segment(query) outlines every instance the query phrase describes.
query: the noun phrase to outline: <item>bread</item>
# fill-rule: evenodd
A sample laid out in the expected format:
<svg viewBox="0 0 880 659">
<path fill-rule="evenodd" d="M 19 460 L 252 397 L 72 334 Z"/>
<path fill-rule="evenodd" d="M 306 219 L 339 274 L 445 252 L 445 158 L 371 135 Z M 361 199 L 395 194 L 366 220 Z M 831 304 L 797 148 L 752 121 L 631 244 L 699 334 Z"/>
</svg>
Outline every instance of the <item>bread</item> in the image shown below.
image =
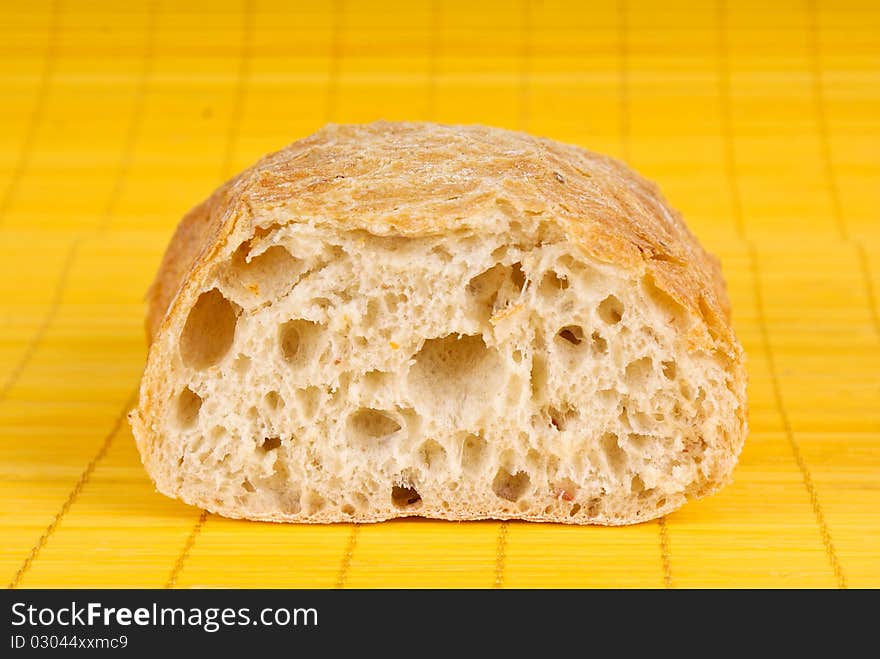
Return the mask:
<svg viewBox="0 0 880 659">
<path fill-rule="evenodd" d="M 526 134 L 484 127 L 384 122 L 355 126 L 330 126 L 263 159 L 227 183 L 182 219 L 165 256 L 148 299 L 149 352 L 138 404 L 129 417 L 144 465 L 161 493 L 229 517 L 299 522 L 376 521 L 411 515 L 457 520 L 490 518 L 618 525 L 655 518 L 716 490 L 729 480 L 747 432 L 744 355 L 731 327 L 728 303 L 718 261 L 704 251 L 656 187 L 614 159 Z"/>
</svg>

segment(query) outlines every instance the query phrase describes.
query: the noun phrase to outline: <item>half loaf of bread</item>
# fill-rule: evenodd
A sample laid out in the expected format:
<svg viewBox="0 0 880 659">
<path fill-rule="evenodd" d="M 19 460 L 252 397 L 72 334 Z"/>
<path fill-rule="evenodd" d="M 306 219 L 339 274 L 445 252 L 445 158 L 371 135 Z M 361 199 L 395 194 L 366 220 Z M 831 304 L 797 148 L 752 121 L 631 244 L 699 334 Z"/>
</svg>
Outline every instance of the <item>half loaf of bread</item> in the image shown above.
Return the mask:
<svg viewBox="0 0 880 659">
<path fill-rule="evenodd" d="M 183 218 L 173 238 L 149 295 L 148 332 L 152 342 L 137 406 L 129 416 L 144 464 L 160 492 L 223 515 L 273 521 L 374 521 L 412 515 L 449 519 L 514 518 L 572 523 L 626 524 L 658 517 L 728 482 L 746 435 L 745 358 L 730 325 L 728 304 L 719 264 L 701 246 L 654 186 L 616 160 L 545 139 L 488 127 L 382 122 L 358 126 L 330 126 L 266 158 L 227 183 Z"/>
</svg>

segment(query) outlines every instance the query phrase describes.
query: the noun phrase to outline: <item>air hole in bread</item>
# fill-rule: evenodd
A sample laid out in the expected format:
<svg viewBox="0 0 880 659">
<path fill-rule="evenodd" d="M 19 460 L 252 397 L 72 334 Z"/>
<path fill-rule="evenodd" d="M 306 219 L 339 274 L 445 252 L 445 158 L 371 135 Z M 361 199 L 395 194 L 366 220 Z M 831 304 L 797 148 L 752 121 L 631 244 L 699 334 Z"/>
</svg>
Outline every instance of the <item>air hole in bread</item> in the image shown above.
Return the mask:
<svg viewBox="0 0 880 659">
<path fill-rule="evenodd" d="M 675 361 L 664 361 L 661 363 L 663 375 L 670 380 L 674 380 L 677 373 L 677 369 Z"/>
<path fill-rule="evenodd" d="M 553 270 L 549 270 L 544 274 L 538 287 L 538 294 L 547 298 L 552 298 L 558 295 L 563 291 L 569 288 L 569 280 L 564 276 L 559 274 Z"/>
<path fill-rule="evenodd" d="M 512 358 L 514 362 L 518 364 L 522 362 L 523 358 L 523 353 L 521 350 L 517 349 L 512 352 Z"/>
<path fill-rule="evenodd" d="M 178 396 L 177 407 L 177 420 L 181 429 L 187 429 L 193 427 L 197 421 L 202 403 L 202 399 L 194 392 L 189 387 L 185 387 Z"/>
<path fill-rule="evenodd" d="M 407 508 L 416 506 L 421 503 L 421 497 L 417 490 L 412 486 L 398 485 L 392 486 L 391 497 L 393 505 L 398 508 Z"/>
<path fill-rule="evenodd" d="M 635 453 L 645 453 L 646 450 L 650 448 L 655 441 L 654 437 L 645 434 L 633 433 L 629 433 L 627 436 L 627 444 Z M 643 426 L 644 428 L 644 424 L 639 424 Z"/>
<path fill-rule="evenodd" d="M 581 509 L 581 505 L 578 503 L 574 503 L 576 504 L 573 504 L 570 510 L 569 515 L 571 517 L 575 517 L 579 513 Z"/>
<path fill-rule="evenodd" d="M 502 375 L 499 357 L 496 350 L 488 348 L 480 335 L 460 336 L 451 334 L 444 337 L 426 340 L 421 348 L 413 357 L 414 363 L 411 367 L 408 378 L 410 392 L 417 404 L 449 418 L 467 419 L 477 415 L 483 411 L 490 397 L 497 392 L 498 381 Z"/>
<path fill-rule="evenodd" d="M 300 368 L 306 365 L 314 356 L 317 340 L 321 332 L 322 327 L 318 323 L 301 319 L 294 319 L 282 324 L 279 330 L 279 343 L 283 359 L 292 366 Z"/>
<path fill-rule="evenodd" d="M 285 406 L 284 400 L 281 397 L 277 391 L 271 390 L 264 395 L 264 402 L 267 409 L 272 412 L 277 411 Z"/>
<path fill-rule="evenodd" d="M 282 442 L 280 437 L 270 437 L 264 439 L 260 445 L 260 449 L 264 452 L 268 452 L 279 448 Z"/>
<path fill-rule="evenodd" d="M 285 485 L 279 494 L 278 500 L 280 508 L 284 513 L 294 515 L 300 513 L 302 509 L 301 502 L 301 495 L 299 489 L 296 487 Z"/>
<path fill-rule="evenodd" d="M 630 484 L 630 492 L 634 494 L 639 494 L 645 492 L 645 484 L 643 480 L 638 474 L 632 477 Z"/>
<path fill-rule="evenodd" d="M 592 346 L 593 350 L 596 354 L 607 354 L 608 350 L 608 345 L 606 340 L 595 330 L 591 335 Z"/>
<path fill-rule="evenodd" d="M 631 389 L 635 389 L 647 386 L 646 384 L 653 372 L 653 363 L 650 357 L 644 357 L 629 363 L 626 367 L 625 372 L 625 379 L 627 386 Z"/>
<path fill-rule="evenodd" d="M 599 305 L 597 311 L 601 320 L 608 324 L 616 324 L 620 322 L 623 316 L 624 311 L 624 307 L 620 300 L 613 295 L 608 295 Z"/>
<path fill-rule="evenodd" d="M 501 244 L 493 250 L 490 255 L 490 259 L 495 262 L 500 262 L 504 259 L 508 252 L 509 246 L 504 244 Z"/>
<path fill-rule="evenodd" d="M 252 483 L 245 477 L 241 485 L 242 489 L 250 493 L 256 492 L 256 489 Z"/>
<path fill-rule="evenodd" d="M 532 360 L 532 366 L 530 374 L 530 383 L 532 398 L 535 403 L 539 403 L 543 401 L 545 396 L 548 375 L 546 362 L 543 356 L 534 353 Z"/>
<path fill-rule="evenodd" d="M 462 445 L 461 460 L 461 465 L 464 472 L 469 475 L 479 472 L 483 467 L 487 458 L 487 452 L 488 446 L 487 441 L 478 435 L 470 434 L 464 438 Z"/>
<path fill-rule="evenodd" d="M 619 412 L 618 417 L 618 421 L 621 428 L 628 430 L 632 429 L 629 412 L 628 405 L 630 403 L 630 399 L 627 397 L 623 397 L 623 404 Z"/>
<path fill-rule="evenodd" d="M 512 265 L 510 269 L 510 278 L 516 291 L 521 292 L 524 288 L 527 279 L 520 262 L 517 262 Z"/>
<path fill-rule="evenodd" d="M 197 369 L 205 369 L 218 363 L 229 351 L 233 343 L 237 321 L 237 308 L 215 288 L 200 295 L 197 301 L 190 311 L 182 332 L 179 345 L 181 357 L 185 365 Z"/>
<path fill-rule="evenodd" d="M 298 514 L 301 510 L 301 484 L 292 480 L 286 459 L 285 450 L 282 446 L 279 438 L 271 438 L 279 442 L 271 452 L 271 476 L 261 479 L 261 490 L 274 496 L 278 510 L 286 514 Z M 275 445 L 274 441 L 269 445 Z"/>
<path fill-rule="evenodd" d="M 350 504 L 345 504 L 341 506 L 341 512 L 346 515 L 351 516 L 355 515 L 356 509 Z"/>
<path fill-rule="evenodd" d="M 379 311 L 380 303 L 374 298 L 370 298 L 367 302 L 366 309 L 362 318 L 363 325 L 370 327 L 377 325 L 377 323 L 379 316 Z"/>
<path fill-rule="evenodd" d="M 526 279 L 521 263 L 517 262 L 509 266 L 497 264 L 471 279 L 467 286 L 467 290 L 477 305 L 479 320 L 484 323 L 497 312 L 507 306 L 520 295 L 525 285 Z"/>
<path fill-rule="evenodd" d="M 384 305 L 388 314 L 393 315 L 397 314 L 401 304 L 407 300 L 405 295 L 389 293 L 384 296 Z"/>
<path fill-rule="evenodd" d="M 304 507 L 308 515 L 309 514 L 313 514 L 319 512 L 325 508 L 326 504 L 325 498 L 318 493 L 313 491 L 309 491 L 304 498 Z"/>
<path fill-rule="evenodd" d="M 573 346 L 580 346 L 584 339 L 584 333 L 582 327 L 575 325 L 568 325 L 559 330 L 557 336 L 566 343 Z"/>
<path fill-rule="evenodd" d="M 310 386 L 305 388 L 296 390 L 295 395 L 300 411 L 306 419 L 310 420 L 314 418 L 316 414 L 321 395 L 321 391 L 319 387 L 315 386 Z"/>
<path fill-rule="evenodd" d="M 496 496 L 507 501 L 516 502 L 525 494 L 530 484 L 530 479 L 527 473 L 520 471 L 512 474 L 502 467 L 497 472 L 492 483 L 492 489 Z"/>
<path fill-rule="evenodd" d="M 694 392 L 692 387 L 690 383 L 682 379 L 679 384 L 679 389 L 682 396 L 688 401 L 694 401 Z"/>
<path fill-rule="evenodd" d="M 572 421 L 577 418 L 577 412 L 572 406 L 567 405 L 561 408 L 553 406 L 547 408 L 546 413 L 550 420 L 550 424 L 558 431 L 562 431 L 566 429 Z"/>
<path fill-rule="evenodd" d="M 365 373 L 362 377 L 361 384 L 365 392 L 370 394 L 374 394 L 378 391 L 392 384 L 393 380 L 392 374 L 384 371 L 372 370 Z"/>
<path fill-rule="evenodd" d="M 279 340 L 283 357 L 286 361 L 291 362 L 295 360 L 299 353 L 300 345 L 301 341 L 299 329 L 300 321 L 290 321 L 281 326 Z"/>
<path fill-rule="evenodd" d="M 541 453 L 534 449 L 529 449 L 526 455 L 526 464 L 531 471 L 534 472 L 542 471 L 544 466 L 545 458 Z M 528 436 L 521 433 L 521 441 L 524 443 L 528 441 Z"/>
<path fill-rule="evenodd" d="M 447 455 L 445 448 L 435 441 L 429 439 L 423 443 L 419 449 L 419 455 L 423 466 L 428 470 L 445 468 Z"/>
<path fill-rule="evenodd" d="M 626 466 L 627 460 L 625 453 L 619 444 L 617 435 L 610 433 L 605 433 L 600 437 L 599 444 L 606 467 L 610 475 L 619 479 L 623 471 Z"/>
<path fill-rule="evenodd" d="M 369 498 L 364 493 L 360 492 L 354 492 L 350 494 L 350 499 L 352 499 L 356 508 L 360 510 L 364 510 L 368 508 L 369 504 Z"/>
<path fill-rule="evenodd" d="M 225 280 L 230 284 L 253 296 L 274 301 L 287 292 L 295 285 L 302 270 L 301 260 L 294 257 L 283 246 L 275 245 L 251 258 L 250 253 L 252 246 L 250 241 L 246 241 L 238 247 L 228 265 Z"/>
<path fill-rule="evenodd" d="M 499 291 L 510 273 L 510 268 L 499 263 L 469 280 L 467 287 L 468 292 L 478 306 L 481 320 L 485 322 L 495 311 Z"/>
<path fill-rule="evenodd" d="M 398 417 L 402 419 L 402 425 L 406 430 L 409 436 L 420 436 L 422 419 L 419 414 L 414 408 L 399 406 L 396 409 Z"/>
<path fill-rule="evenodd" d="M 362 408 L 349 417 L 349 432 L 358 441 L 380 440 L 391 436 L 401 430 L 401 424 L 388 413 L 370 408 Z"/>
<path fill-rule="evenodd" d="M 236 358 L 233 364 L 234 369 L 237 374 L 241 376 L 245 375 L 250 369 L 251 365 L 251 359 L 246 355 L 239 354 Z"/>
</svg>

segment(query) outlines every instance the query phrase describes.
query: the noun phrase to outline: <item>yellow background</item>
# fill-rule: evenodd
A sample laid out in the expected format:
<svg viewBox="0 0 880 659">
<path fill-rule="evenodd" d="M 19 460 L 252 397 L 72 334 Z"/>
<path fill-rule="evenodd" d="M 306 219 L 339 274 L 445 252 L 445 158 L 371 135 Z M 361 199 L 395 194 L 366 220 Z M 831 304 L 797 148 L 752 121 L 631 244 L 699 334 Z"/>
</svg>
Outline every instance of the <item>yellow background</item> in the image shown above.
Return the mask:
<svg viewBox="0 0 880 659">
<path fill-rule="evenodd" d="M 12 586 L 467 586 L 668 586 L 880 586 L 880 101 L 880 9 L 871 1 L 685 3 L 679 0 L 602 2 L 344 1 L 329 3 L 270 0 L 129 2 L 4 2 L 0 40 L 0 568 Z M 737 331 L 749 355 L 751 430 L 733 485 L 658 522 L 613 529 L 491 522 L 459 524 L 411 520 L 375 525 L 314 527 L 229 521 L 156 495 L 139 462 L 124 414 L 130 407 L 145 356 L 142 298 L 177 219 L 223 180 L 260 156 L 329 122 L 359 122 L 379 118 L 478 122 L 527 130 L 619 156 L 659 183 L 708 248 L 721 256 L 731 292 Z"/>
</svg>

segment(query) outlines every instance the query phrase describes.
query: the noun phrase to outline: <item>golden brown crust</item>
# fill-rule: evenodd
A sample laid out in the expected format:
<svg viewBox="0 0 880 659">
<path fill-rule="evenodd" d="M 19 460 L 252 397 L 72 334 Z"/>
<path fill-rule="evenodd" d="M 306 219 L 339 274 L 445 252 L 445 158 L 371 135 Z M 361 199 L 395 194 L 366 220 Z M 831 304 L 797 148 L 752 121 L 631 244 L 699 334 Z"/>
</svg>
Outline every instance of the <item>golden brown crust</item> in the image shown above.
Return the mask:
<svg viewBox="0 0 880 659">
<path fill-rule="evenodd" d="M 477 126 L 377 122 L 365 125 L 331 125 L 263 159 L 228 183 L 185 216 L 169 246 L 149 296 L 148 329 L 152 340 L 186 274 L 231 232 L 260 214 L 284 208 L 286 216 L 367 229 L 380 234 L 418 235 L 453 230 L 492 208 L 509 208 L 527 218 L 548 217 L 595 259 L 631 268 L 643 261 L 658 287 L 691 312 L 703 318 L 717 340 L 714 347 L 737 359 L 740 352 L 731 328 L 729 306 L 719 263 L 699 245 L 677 212 L 667 204 L 656 186 L 614 159 L 579 148 L 517 132 Z"/>
</svg>

